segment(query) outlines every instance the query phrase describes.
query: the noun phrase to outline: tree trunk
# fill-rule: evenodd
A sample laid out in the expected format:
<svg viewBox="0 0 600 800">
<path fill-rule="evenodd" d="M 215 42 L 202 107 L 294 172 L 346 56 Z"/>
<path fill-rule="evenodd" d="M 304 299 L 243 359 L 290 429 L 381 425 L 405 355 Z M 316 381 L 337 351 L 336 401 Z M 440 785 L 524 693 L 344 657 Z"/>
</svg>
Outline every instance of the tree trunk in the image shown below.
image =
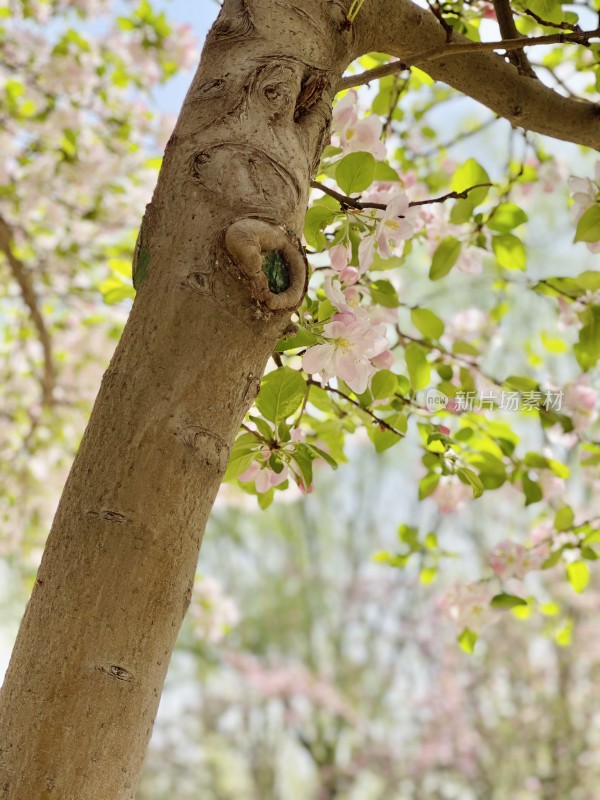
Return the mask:
<svg viewBox="0 0 600 800">
<path fill-rule="evenodd" d="M 132 313 L 104 380 L 78 454 L 63 494 L 0 697 L 0 797 L 12 800 L 120 800 L 134 795 L 170 657 L 189 600 L 204 526 L 225 470 L 232 441 L 256 393 L 268 358 L 305 292 L 308 271 L 299 241 L 310 182 L 327 135 L 333 91 L 332 81 L 346 66 L 347 36 L 341 32 L 343 9 L 315 0 L 295 8 L 288 2 L 227 0 L 207 41 L 203 57 L 167 150 L 157 188 L 145 216 L 137 246 L 134 280 L 139 289 Z M 261 268 L 269 258 L 279 281 L 269 280 Z"/>
<path fill-rule="evenodd" d="M 265 364 L 306 290 L 307 270 L 299 240 L 310 182 L 327 138 L 331 104 L 339 78 L 350 61 L 367 50 L 384 49 L 404 59 L 445 43 L 447 34 L 431 13 L 405 0 L 368 0 L 352 26 L 345 20 L 350 0 L 225 0 L 167 149 L 156 192 L 144 218 L 136 250 L 134 280 L 139 291 L 129 321 L 104 380 L 77 457 L 65 488 L 0 697 L 0 797 L 12 800 L 121 800 L 133 798 L 172 649 L 189 600 L 202 535 L 238 426 L 256 394 Z M 597 107 L 561 97 L 490 52 L 436 59 L 430 72 L 523 126 L 598 148 Z"/>
</svg>

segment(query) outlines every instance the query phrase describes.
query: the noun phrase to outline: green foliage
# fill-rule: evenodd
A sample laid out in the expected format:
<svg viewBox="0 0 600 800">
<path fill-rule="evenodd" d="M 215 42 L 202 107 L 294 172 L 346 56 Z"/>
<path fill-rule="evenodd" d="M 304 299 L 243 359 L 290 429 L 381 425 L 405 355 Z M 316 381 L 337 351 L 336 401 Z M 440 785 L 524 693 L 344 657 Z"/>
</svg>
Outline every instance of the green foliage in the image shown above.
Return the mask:
<svg viewBox="0 0 600 800">
<path fill-rule="evenodd" d="M 451 270 L 456 263 L 461 250 L 461 242 L 454 237 L 445 237 L 437 247 L 433 256 L 429 274 L 430 280 L 435 281 L 445 277 Z"/>
<path fill-rule="evenodd" d="M 266 375 L 261 382 L 261 387 L 256 401 L 256 405 L 261 414 L 268 420 L 276 425 L 280 422 L 284 421 L 296 412 L 300 407 L 307 393 L 306 382 L 300 373 L 288 367 L 284 366 Z"/>
<path fill-rule="evenodd" d="M 370 153 L 364 152 L 359 152 L 355 153 L 351 153 L 343 158 L 337 166 L 335 173 L 336 181 L 341 189 L 348 195 L 362 192 L 370 186 L 374 179 L 375 175 L 376 163 L 374 158 Z"/>
</svg>

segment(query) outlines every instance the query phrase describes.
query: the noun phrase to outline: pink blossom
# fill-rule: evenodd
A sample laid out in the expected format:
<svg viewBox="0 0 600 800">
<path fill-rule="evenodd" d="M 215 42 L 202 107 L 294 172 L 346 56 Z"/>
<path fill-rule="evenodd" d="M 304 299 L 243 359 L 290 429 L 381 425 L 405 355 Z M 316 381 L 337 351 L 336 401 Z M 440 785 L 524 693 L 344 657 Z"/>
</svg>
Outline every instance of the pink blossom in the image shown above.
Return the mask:
<svg viewBox="0 0 600 800">
<path fill-rule="evenodd" d="M 595 389 L 588 384 L 585 378 L 581 377 L 576 381 L 566 386 L 564 390 L 564 403 L 566 410 L 570 412 L 574 427 L 576 431 L 581 431 L 596 421 L 598 417 L 598 412 L 597 407 L 598 397 Z"/>
<path fill-rule="evenodd" d="M 342 147 L 345 152 L 366 152 L 371 153 L 377 160 L 384 160 L 386 156 L 385 144 L 381 140 L 383 126 L 381 120 L 377 116 L 372 114 L 356 123 L 354 127 L 348 127 L 343 131 L 341 141 Z"/>
<path fill-rule="evenodd" d="M 211 644 L 218 644 L 238 624 L 240 617 L 239 611 L 234 600 L 226 595 L 221 584 L 211 576 L 196 576 L 190 609 L 190 615 L 196 635 L 202 640 Z"/>
<path fill-rule="evenodd" d="M 528 548 L 509 540 L 502 540 L 493 550 L 489 560 L 492 569 L 499 577 L 523 579 L 528 572 L 539 570 L 547 555 L 545 547 Z"/>
<path fill-rule="evenodd" d="M 402 191 L 398 191 L 390 200 L 384 212 L 378 212 L 377 216 L 378 220 L 375 231 L 363 239 L 359 245 L 359 263 L 361 272 L 365 272 L 372 264 L 376 249 L 383 258 L 390 258 L 394 251 L 401 243 L 414 235 L 416 225 L 419 214 L 416 209 L 410 207 L 407 195 Z"/>
<path fill-rule="evenodd" d="M 480 633 L 482 629 L 496 620 L 498 612 L 489 604 L 495 593 L 494 589 L 486 582 L 474 582 L 468 584 L 458 585 L 442 599 L 441 604 L 442 609 L 446 614 L 456 625 L 458 630 L 469 629 L 476 633 Z"/>
<path fill-rule="evenodd" d="M 347 243 L 340 243 L 330 248 L 329 255 L 332 268 L 338 272 L 340 272 L 347 267 L 351 256 L 351 246 Z"/>
<path fill-rule="evenodd" d="M 288 478 L 289 468 L 284 464 L 282 471 L 278 473 L 266 465 L 266 460 L 261 464 L 259 460 L 255 460 L 239 477 L 239 482 L 246 483 L 254 482 L 255 486 L 257 492 L 262 494 L 268 492 L 272 488 L 284 482 Z"/>
<path fill-rule="evenodd" d="M 395 361 L 393 351 L 386 349 L 378 355 L 371 359 L 371 363 L 378 369 L 386 369 L 390 370 L 393 366 Z"/>
<path fill-rule="evenodd" d="M 568 185 L 573 197 L 573 203 L 574 219 L 577 223 L 586 211 L 594 205 L 600 202 L 600 159 L 595 164 L 594 172 L 595 180 L 573 176 L 569 178 Z M 600 252 L 600 241 L 587 243 L 587 247 L 592 253 L 596 253 Z"/>
<path fill-rule="evenodd" d="M 482 252 L 480 248 L 470 246 L 462 247 L 457 262 L 457 267 L 463 272 L 474 275 L 482 273 Z"/>
<path fill-rule="evenodd" d="M 578 303 L 568 301 L 564 296 L 558 296 L 557 301 L 559 312 L 559 322 L 561 327 L 568 327 L 579 324 L 579 320 L 577 312 Z"/>
<path fill-rule="evenodd" d="M 337 277 L 328 276 L 325 280 L 324 285 L 324 290 L 327 297 L 333 306 L 341 312 L 353 314 L 360 298 L 355 292 L 348 289 L 342 290 L 341 284 Z"/>
<path fill-rule="evenodd" d="M 360 277 L 360 271 L 355 267 L 348 266 L 343 269 L 339 272 L 339 276 L 341 281 L 348 286 L 357 283 Z"/>
<path fill-rule="evenodd" d="M 335 104 L 332 116 L 332 129 L 337 132 L 342 131 L 347 127 L 356 123 L 358 117 L 356 109 L 358 98 L 356 90 L 350 90 Z"/>
<path fill-rule="evenodd" d="M 542 490 L 545 500 L 550 502 L 554 500 L 558 500 L 563 498 L 566 490 L 565 480 L 548 470 L 543 470 L 538 477 L 538 482 Z"/>
<path fill-rule="evenodd" d="M 389 258 L 392 254 L 392 248 L 414 235 L 415 223 L 418 213 L 416 209 L 410 209 L 408 195 L 401 191 L 392 197 L 378 224 L 376 231 L 377 244 L 380 254 L 385 258 Z"/>
<path fill-rule="evenodd" d="M 440 512 L 444 514 L 451 514 L 464 508 L 469 499 L 472 498 L 472 490 L 455 476 L 442 476 L 438 484 L 431 497 L 436 503 Z"/>
<path fill-rule="evenodd" d="M 453 315 L 446 327 L 446 331 L 453 340 L 455 338 L 467 341 L 472 341 L 487 335 L 490 331 L 494 327 L 489 315 L 477 308 L 467 308 Z"/>
<path fill-rule="evenodd" d="M 376 371 L 370 360 L 387 349 L 387 341 L 384 327 L 380 325 L 373 326 L 367 319 L 359 318 L 353 313 L 346 312 L 335 315 L 330 323 L 325 324 L 323 330 L 324 343 L 315 345 L 307 350 L 303 358 L 303 369 L 310 374 L 319 373 L 324 380 L 328 380 L 332 375 L 343 379 L 353 391 L 360 395 L 366 390 L 370 376 Z"/>
<path fill-rule="evenodd" d="M 381 140 L 382 128 L 381 120 L 374 114 L 359 120 L 357 109 L 357 103 L 358 97 L 356 92 L 351 90 L 337 103 L 333 112 L 332 129 L 340 134 L 340 144 L 344 152 L 369 152 L 376 158 L 380 160 L 385 159 L 386 153 L 384 144 Z"/>
</svg>

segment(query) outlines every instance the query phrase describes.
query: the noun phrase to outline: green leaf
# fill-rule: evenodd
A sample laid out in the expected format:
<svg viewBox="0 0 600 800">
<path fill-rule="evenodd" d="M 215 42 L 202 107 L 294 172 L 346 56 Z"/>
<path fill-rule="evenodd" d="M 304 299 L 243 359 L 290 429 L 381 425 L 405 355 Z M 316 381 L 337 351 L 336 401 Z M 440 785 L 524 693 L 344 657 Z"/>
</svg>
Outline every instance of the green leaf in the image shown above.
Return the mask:
<svg viewBox="0 0 600 800">
<path fill-rule="evenodd" d="M 485 488 L 480 478 L 473 470 L 466 468 L 459 468 L 456 473 L 463 483 L 470 485 L 472 489 L 474 498 L 480 497 L 483 493 Z"/>
<path fill-rule="evenodd" d="M 595 204 L 586 210 L 578 222 L 574 239 L 575 242 L 583 241 L 584 242 L 595 242 L 600 241 L 600 204 Z"/>
<path fill-rule="evenodd" d="M 256 454 L 261 445 L 254 434 L 246 433 L 239 436 L 235 441 L 232 448 L 226 472 L 222 480 L 226 482 L 235 479 L 247 469 L 255 458 Z"/>
<path fill-rule="evenodd" d="M 298 328 L 295 334 L 280 341 L 275 348 L 277 352 L 283 352 L 294 349 L 310 346 L 318 342 L 318 338 L 310 331 L 304 328 Z"/>
<path fill-rule="evenodd" d="M 257 494 L 257 499 L 259 506 L 261 510 L 265 510 L 272 504 L 274 497 L 274 489 L 272 488 L 265 493 Z"/>
<path fill-rule="evenodd" d="M 546 616 L 553 617 L 560 613 L 560 606 L 554 602 L 551 602 L 540 605 L 539 609 L 542 614 Z"/>
<path fill-rule="evenodd" d="M 434 550 L 438 549 L 439 545 L 437 536 L 434 532 L 430 532 L 426 535 L 425 542 L 425 547 L 430 550 Z"/>
<path fill-rule="evenodd" d="M 385 427 L 377 425 L 374 421 L 373 424 L 367 427 L 367 432 L 378 453 L 383 452 L 398 443 L 403 437 Z M 385 422 L 403 435 L 407 432 L 407 420 L 404 414 L 397 414 L 386 418 Z"/>
<path fill-rule="evenodd" d="M 375 167 L 374 180 L 384 182 L 396 182 L 400 180 L 398 173 L 385 161 L 377 161 Z"/>
<path fill-rule="evenodd" d="M 494 608 L 508 609 L 512 609 L 519 606 L 527 606 L 527 601 L 524 599 L 517 596 L 505 593 L 501 593 L 496 595 L 491 599 L 490 603 Z"/>
<path fill-rule="evenodd" d="M 393 397 L 396 391 L 398 383 L 396 375 L 392 372 L 383 368 L 372 377 L 370 389 L 372 398 L 380 400 Z"/>
<path fill-rule="evenodd" d="M 526 266 L 526 251 L 523 242 L 513 234 L 508 233 L 492 237 L 492 247 L 498 263 L 502 268 L 510 270 L 525 270 Z"/>
<path fill-rule="evenodd" d="M 435 340 L 440 338 L 444 332 L 444 323 L 437 315 L 428 309 L 424 308 L 414 308 L 411 312 L 411 319 L 416 328 L 427 338 Z"/>
<path fill-rule="evenodd" d="M 304 225 L 304 236 L 308 245 L 316 250 L 321 251 L 325 249 L 327 245 L 327 241 L 322 231 L 326 227 L 334 221 L 336 213 L 326 207 L 319 205 L 314 205 L 307 210 Z"/>
<path fill-rule="evenodd" d="M 104 301 L 108 306 L 127 299 L 131 299 L 135 298 L 136 292 L 134 288 L 129 284 L 124 282 L 116 276 L 111 276 L 101 283 L 100 288 Z"/>
<path fill-rule="evenodd" d="M 400 305 L 397 292 L 393 285 L 388 280 L 381 279 L 371 282 L 370 287 L 371 298 L 374 303 L 390 308 L 395 308 Z"/>
<path fill-rule="evenodd" d="M 319 410 L 329 415 L 335 416 L 337 411 L 337 407 L 326 390 L 319 386 L 312 384 L 309 390 L 309 403 Z"/>
<path fill-rule="evenodd" d="M 418 531 L 416 527 L 403 524 L 401 524 L 398 529 L 398 536 L 401 542 L 405 544 L 413 551 L 419 550 Z"/>
<path fill-rule="evenodd" d="M 555 632 L 554 636 L 555 640 L 559 646 L 564 647 L 570 646 L 572 639 L 573 620 L 568 620 L 560 629 Z"/>
<path fill-rule="evenodd" d="M 333 458 L 326 452 L 322 449 L 313 444 L 306 445 L 311 448 L 312 451 L 314 451 L 315 455 L 325 460 L 333 469 L 337 469 L 338 465 L 337 461 Z"/>
<path fill-rule="evenodd" d="M 489 183 L 490 181 L 488 174 L 484 168 L 473 158 L 469 158 L 455 173 L 452 180 L 451 189 L 457 192 L 461 192 L 473 186 L 484 183 Z M 481 187 L 469 193 L 468 197 L 464 202 L 471 204 L 473 208 L 484 201 L 489 191 L 489 187 Z"/>
<path fill-rule="evenodd" d="M 313 470 L 312 465 L 313 457 L 313 453 L 307 445 L 303 444 L 297 444 L 292 454 L 293 459 L 299 468 L 304 486 L 307 490 L 311 487 L 313 479 Z"/>
<path fill-rule="evenodd" d="M 528 474 L 523 474 L 522 479 L 522 485 L 527 506 L 533 503 L 538 502 L 543 499 L 543 493 L 539 483 L 531 479 Z"/>
<path fill-rule="evenodd" d="M 560 23 L 563 19 L 563 12 L 561 4 L 559 0 L 528 0 L 527 5 L 536 15 L 547 22 L 556 23 Z"/>
<path fill-rule="evenodd" d="M 425 567 L 421 569 L 419 576 L 420 582 L 424 585 L 428 585 L 434 581 L 437 575 L 438 570 L 434 567 Z"/>
<path fill-rule="evenodd" d="M 550 353 L 561 354 L 565 352 L 569 349 L 569 345 L 561 338 L 550 336 L 546 331 L 542 331 L 540 337 L 543 345 Z"/>
<path fill-rule="evenodd" d="M 416 391 L 423 389 L 429 384 L 431 372 L 431 367 L 427 360 L 423 350 L 417 343 L 410 343 L 405 350 L 405 357 L 412 387 Z"/>
<path fill-rule="evenodd" d="M 455 264 L 460 253 L 461 247 L 460 241 L 454 237 L 450 236 L 443 239 L 437 247 L 433 255 L 432 261 L 429 273 L 429 279 L 433 281 L 439 280 L 447 275 Z"/>
<path fill-rule="evenodd" d="M 583 592 L 589 583 L 589 567 L 582 561 L 576 561 L 566 566 L 566 573 L 570 584 L 577 593 Z"/>
<path fill-rule="evenodd" d="M 249 415 L 249 418 L 256 427 L 263 438 L 270 442 L 274 440 L 274 432 L 268 422 L 261 417 L 254 415 Z"/>
<path fill-rule="evenodd" d="M 268 374 L 262 379 L 260 391 L 256 401 L 257 408 L 266 419 L 276 424 L 292 415 L 301 405 L 304 399 L 307 388 L 306 382 L 300 373 L 284 366 Z"/>
<path fill-rule="evenodd" d="M 586 313 L 586 324 L 579 330 L 579 340 L 573 347 L 577 359 L 584 372 L 595 366 L 600 357 L 600 306 L 592 306 Z"/>
<path fill-rule="evenodd" d="M 550 554 L 544 561 L 540 567 L 544 570 L 549 569 L 557 565 L 562 558 L 562 550 L 558 550 Z"/>
<path fill-rule="evenodd" d="M 465 628 L 458 637 L 457 640 L 462 650 L 469 654 L 473 653 L 478 638 L 477 634 L 468 628 Z"/>
<path fill-rule="evenodd" d="M 574 520 L 574 514 L 573 510 L 568 504 L 557 510 L 555 517 L 554 526 L 557 531 L 562 532 L 570 530 L 573 526 Z"/>
<path fill-rule="evenodd" d="M 419 482 L 418 497 L 420 501 L 431 495 L 439 483 L 440 479 L 440 475 L 437 473 L 429 473 Z"/>
<path fill-rule="evenodd" d="M 348 195 L 361 192 L 368 188 L 374 180 L 376 164 L 374 157 L 370 153 L 364 152 L 354 152 L 344 157 L 337 166 L 335 176 L 336 181 L 339 187 Z"/>
<path fill-rule="evenodd" d="M 495 231 L 502 233 L 508 232 L 529 220 L 527 214 L 518 206 L 513 203 L 506 202 L 498 205 L 488 220 L 487 227 Z"/>
</svg>

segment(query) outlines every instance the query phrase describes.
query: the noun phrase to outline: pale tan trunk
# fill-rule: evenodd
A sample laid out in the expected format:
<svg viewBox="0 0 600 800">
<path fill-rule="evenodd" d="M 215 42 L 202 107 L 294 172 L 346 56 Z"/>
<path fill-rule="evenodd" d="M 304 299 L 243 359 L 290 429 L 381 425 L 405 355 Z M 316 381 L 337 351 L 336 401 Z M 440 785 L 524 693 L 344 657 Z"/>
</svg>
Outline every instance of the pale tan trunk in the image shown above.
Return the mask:
<svg viewBox="0 0 600 800">
<path fill-rule="evenodd" d="M 289 1 L 227 0 L 211 35 L 167 152 L 155 196 L 145 216 L 136 257 L 137 299 L 114 358 L 106 374 L 83 442 L 64 491 L 2 691 L 0 709 L 0 797 L 12 800 L 117 800 L 133 798 L 174 643 L 189 601 L 203 530 L 227 463 L 229 449 L 243 416 L 256 395 L 265 364 L 306 290 L 306 268 L 299 241 L 310 180 L 327 133 L 332 95 L 331 81 L 345 67 L 346 37 L 338 32 L 344 15 L 340 7 L 315 0 L 293 7 Z M 272 294 L 261 271 L 261 251 L 282 251 L 292 280 L 288 291 Z"/>
</svg>

